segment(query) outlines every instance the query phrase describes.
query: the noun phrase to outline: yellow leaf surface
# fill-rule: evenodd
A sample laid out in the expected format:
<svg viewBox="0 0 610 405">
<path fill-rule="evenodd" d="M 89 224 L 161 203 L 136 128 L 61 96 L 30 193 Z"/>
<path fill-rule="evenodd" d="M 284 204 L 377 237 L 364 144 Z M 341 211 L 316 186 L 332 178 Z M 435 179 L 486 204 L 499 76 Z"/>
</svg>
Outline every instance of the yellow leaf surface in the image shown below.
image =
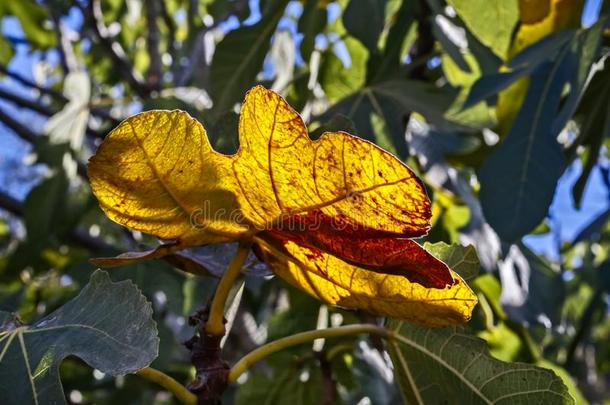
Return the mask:
<svg viewBox="0 0 610 405">
<path fill-rule="evenodd" d="M 314 297 L 328 304 L 349 308 L 358 308 L 374 314 L 401 319 L 426 326 L 437 327 L 463 323 L 469 320 L 473 309 L 477 302 L 476 296 L 464 281 L 453 271 L 452 276 L 458 281 L 453 287 L 445 289 L 436 289 L 426 288 L 419 284 L 410 282 L 403 277 L 394 275 L 374 273 L 345 262 L 334 256 L 306 247 L 290 241 L 285 244 L 283 250 L 263 240 L 262 255 L 273 272 L 291 284 L 302 289 Z"/>
<path fill-rule="evenodd" d="M 235 182 L 232 175 L 229 158 L 214 151 L 201 124 L 183 111 L 149 111 L 128 118 L 109 134 L 89 163 L 88 172 L 92 189 L 106 215 L 112 220 L 127 227 L 153 235 L 161 239 L 179 241 L 184 247 L 233 240 L 240 237 L 248 227 L 233 221 L 228 217 L 230 212 L 237 210 L 237 202 L 234 194 Z M 212 220 L 206 220 L 207 216 L 203 210 L 217 214 Z"/>
<path fill-rule="evenodd" d="M 422 323 L 422 308 L 430 308 L 430 314 L 446 316 L 446 324 L 467 320 L 476 299 L 465 284 L 445 266 L 409 238 L 426 235 L 430 220 L 430 202 L 422 183 L 410 169 L 394 156 L 371 143 L 343 132 L 325 134 L 318 140 L 312 141 L 300 116 L 278 94 L 258 86 L 249 91 L 242 106 L 239 127 L 240 150 L 234 155 L 228 156 L 213 151 L 203 127 L 186 113 L 179 111 L 152 111 L 139 114 L 126 120 L 110 133 L 90 161 L 89 168 L 92 190 L 109 218 L 120 224 L 174 242 L 155 251 L 123 255 L 114 259 L 101 259 L 98 264 L 119 265 L 147 258 L 156 258 L 183 248 L 205 244 L 250 239 L 264 245 L 267 237 L 275 233 L 301 249 L 319 252 L 327 257 L 336 277 L 315 281 L 321 289 L 344 288 L 341 299 L 333 301 L 330 296 L 320 297 L 327 302 L 348 307 L 357 307 Z M 368 290 L 361 286 L 353 290 L 342 281 L 346 274 L 356 275 L 362 284 L 370 277 Z M 373 299 L 381 284 L 391 289 L 383 290 L 385 304 L 364 301 Z M 278 275 L 294 283 L 294 273 L 275 266 Z M 284 258 L 306 254 L 294 248 Z M 298 285 L 311 294 L 309 284 Z M 290 228 L 296 225 L 307 226 L 307 230 Z M 455 311 L 439 312 L 438 308 L 450 308 Z M 298 258 L 289 263 L 305 264 Z M 416 308 L 421 313 L 409 315 Z M 469 293 L 470 301 L 461 298 Z"/>
<path fill-rule="evenodd" d="M 287 216 L 318 209 L 328 216 L 338 216 L 371 229 L 392 233 L 405 237 L 419 236 L 427 233 L 430 215 L 430 204 L 423 186 L 411 170 L 391 154 L 364 140 L 345 133 L 326 133 L 318 141 L 311 141 L 301 117 L 278 95 L 259 86 L 248 92 L 242 107 L 239 130 L 240 148 L 236 155 L 226 156 L 213 151 L 202 125 L 183 111 L 148 111 L 127 119 L 108 135 L 89 164 L 89 174 L 93 191 L 109 218 L 122 225 L 168 240 L 180 240 L 184 246 L 227 241 L 270 228 Z"/>
</svg>

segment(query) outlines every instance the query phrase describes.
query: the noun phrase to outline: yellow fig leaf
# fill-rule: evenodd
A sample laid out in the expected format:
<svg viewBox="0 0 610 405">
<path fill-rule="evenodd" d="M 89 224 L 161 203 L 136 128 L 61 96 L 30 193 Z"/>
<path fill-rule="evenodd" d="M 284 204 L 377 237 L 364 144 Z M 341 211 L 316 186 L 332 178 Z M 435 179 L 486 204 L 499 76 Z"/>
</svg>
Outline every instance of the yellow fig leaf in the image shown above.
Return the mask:
<svg viewBox="0 0 610 405">
<path fill-rule="evenodd" d="M 411 283 L 403 277 L 394 275 L 374 273 L 347 263 L 336 257 L 290 241 L 284 245 L 284 251 L 265 241 L 262 247 L 262 255 L 273 272 L 289 283 L 303 290 L 314 297 L 328 304 L 349 308 L 358 308 L 374 314 L 401 319 L 426 326 L 437 327 L 463 323 L 470 319 L 472 311 L 478 300 L 466 283 L 452 270 L 452 275 L 458 281 L 453 287 L 446 289 L 434 289 L 426 288 L 417 283 Z"/>
<path fill-rule="evenodd" d="M 144 232 L 165 240 L 179 241 L 183 247 L 234 240 L 245 232 L 247 227 L 231 220 L 228 215 L 238 209 L 234 191 L 235 185 L 229 159 L 213 150 L 202 125 L 186 113 L 179 111 L 149 111 L 134 116 L 124 121 L 108 135 L 89 162 L 88 172 L 92 189 L 106 215 L 112 220 L 127 227 Z M 209 222 L 205 210 L 216 214 Z"/>
<path fill-rule="evenodd" d="M 376 230 L 391 232 L 405 237 L 424 235 L 429 226 L 430 204 L 422 184 L 409 168 L 389 153 L 368 142 L 345 133 L 327 133 L 316 141 L 311 141 L 301 117 L 278 95 L 259 86 L 254 88 L 246 95 L 240 119 L 240 149 L 236 155 L 226 156 L 213 151 L 202 125 L 183 111 L 152 111 L 139 114 L 127 119 L 108 135 L 88 165 L 92 188 L 106 214 L 116 223 L 168 240 L 178 240 L 189 245 L 235 240 L 247 233 L 267 229 L 285 216 L 318 209 L 331 217 L 340 216 Z"/>
<path fill-rule="evenodd" d="M 326 133 L 318 141 L 312 141 L 300 116 L 278 95 L 261 87 L 256 87 L 247 94 L 240 117 L 240 149 L 233 161 L 234 172 L 239 184 L 238 201 L 245 218 L 260 229 L 267 229 L 285 216 L 318 210 L 331 217 L 339 217 L 371 229 L 409 236 L 422 235 L 428 228 L 430 205 L 422 184 L 409 168 L 389 153 L 368 142 L 345 133 Z"/>
<path fill-rule="evenodd" d="M 100 264 L 119 265 L 147 258 L 157 258 L 190 246 L 249 239 L 264 247 L 272 239 L 283 242 L 282 257 L 309 275 L 308 266 L 320 263 L 303 261 L 302 257 L 317 251 L 317 258 L 326 258 L 334 275 L 316 280 L 317 288 L 327 291 L 342 287 L 341 299 L 321 295 L 323 301 L 430 324 L 455 323 L 468 319 L 476 299 L 462 280 L 410 238 L 426 235 L 430 222 L 430 203 L 423 184 L 410 169 L 394 156 L 371 143 L 343 132 L 323 134 L 319 140 L 312 141 L 300 116 L 278 94 L 258 86 L 248 92 L 241 109 L 239 129 L 240 148 L 234 156 L 223 155 L 213 150 L 203 127 L 186 113 L 179 111 L 150 111 L 128 118 L 109 134 L 90 161 L 89 168 L 92 189 L 108 217 L 117 223 L 172 242 L 152 251 L 99 260 Z M 296 273 L 287 265 L 279 266 L 268 253 L 267 260 L 282 278 L 294 283 Z M 346 274 L 361 283 L 369 282 L 368 287 L 344 283 Z M 437 321 L 423 321 L 423 308 L 429 308 Z M 383 291 L 379 303 L 365 302 L 375 299 L 375 291 Z M 302 283 L 301 288 L 311 293 L 310 285 Z M 421 313 L 409 315 L 415 309 Z"/>
</svg>

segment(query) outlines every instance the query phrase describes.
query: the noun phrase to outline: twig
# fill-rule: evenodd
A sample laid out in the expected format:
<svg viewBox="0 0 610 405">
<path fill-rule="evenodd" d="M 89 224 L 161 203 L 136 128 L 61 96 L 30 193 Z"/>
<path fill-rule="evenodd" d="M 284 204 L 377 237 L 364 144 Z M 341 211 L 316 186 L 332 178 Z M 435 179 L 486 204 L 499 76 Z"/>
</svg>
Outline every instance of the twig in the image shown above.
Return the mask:
<svg viewBox="0 0 610 405">
<path fill-rule="evenodd" d="M 31 144 L 35 144 L 39 138 L 39 135 L 34 132 L 29 128 L 13 118 L 1 109 L 0 110 L 0 122 L 2 122 L 14 132 L 18 136 L 22 139 Z M 77 172 L 82 178 L 86 179 L 88 178 L 86 166 L 81 162 L 77 162 Z"/>
<path fill-rule="evenodd" d="M 85 248 L 95 252 L 114 252 L 118 249 L 99 238 L 93 237 L 87 232 L 80 229 L 76 229 L 69 235 L 69 239 L 73 242 Z"/>
<path fill-rule="evenodd" d="M 161 89 L 162 79 L 162 63 L 160 51 L 160 34 L 157 20 L 159 15 L 159 2 L 163 0 L 146 0 L 145 5 L 148 31 L 147 34 L 147 50 L 150 58 L 150 62 L 148 72 L 148 86 L 153 90 L 158 91 Z"/>
<path fill-rule="evenodd" d="M 60 63 L 65 77 L 67 75 L 72 71 L 76 69 L 77 65 L 69 38 L 68 38 L 65 26 L 62 23 L 53 7 L 47 7 L 48 12 L 53 22 L 53 28 L 57 38 L 58 44 L 57 48 L 60 58 Z"/>
<path fill-rule="evenodd" d="M 0 64 L 0 73 L 10 77 L 21 84 L 25 86 L 30 87 L 37 89 L 40 93 L 49 95 L 65 103 L 69 101 L 62 93 L 53 89 L 39 86 L 38 84 L 26 78 L 18 73 L 8 70 L 6 66 Z"/>
<path fill-rule="evenodd" d="M 98 238 L 92 237 L 88 233 L 81 230 L 75 229 L 68 236 L 71 241 L 79 245 L 92 251 L 101 252 L 115 251 L 117 249 L 111 245 Z M 22 203 L 8 194 L 0 191 L 0 207 L 10 213 L 18 217 L 23 217 L 25 213 L 25 210 Z"/>
<path fill-rule="evenodd" d="M 19 74 L 9 70 L 4 65 L 0 64 L 0 73 L 10 77 L 14 80 L 23 85 L 35 89 L 42 94 L 45 94 L 58 100 L 63 103 L 69 102 L 69 99 L 60 92 L 48 87 L 43 87 Z M 118 125 L 119 121 L 114 118 L 105 110 L 98 107 L 92 106 L 90 110 L 91 114 L 103 119 L 110 121 L 114 125 Z M 53 115 L 46 112 L 41 112 L 46 115 Z"/>
<path fill-rule="evenodd" d="M 583 313 L 577 331 L 568 347 L 564 365 L 565 368 L 570 368 L 574 361 L 576 350 L 584 338 L 588 335 L 593 324 L 593 315 L 601 303 L 603 303 L 603 289 L 598 287 L 595 291 Z"/>
<path fill-rule="evenodd" d="M 193 72 L 195 64 L 201 71 L 206 72 L 209 70 L 209 66 L 203 57 L 205 54 L 205 35 L 211 28 L 205 28 L 196 35 L 188 57 L 188 61 L 175 76 L 174 84 L 178 87 L 185 86 L 188 82 Z M 197 63 L 198 58 L 202 59 L 200 63 Z"/>
<path fill-rule="evenodd" d="M 234 257 L 229 266 L 223 275 L 218 285 L 211 304 L 209 317 L 205 325 L 205 333 L 214 336 L 223 336 L 225 331 L 224 324 L 224 309 L 227 298 L 233 284 L 240 273 L 243 265 L 250 251 L 250 242 L 246 243 L 240 243 L 239 247 Z"/>
<path fill-rule="evenodd" d="M 176 25 L 174 20 L 170 14 L 166 4 L 165 0 L 160 0 L 160 6 L 161 16 L 166 27 L 168 31 L 167 46 L 167 51 L 172 59 L 172 64 L 175 65 L 178 63 L 176 43 Z"/>
<path fill-rule="evenodd" d="M 24 210 L 22 204 L 18 200 L 7 194 L 0 191 L 0 207 L 4 209 L 12 214 L 16 216 L 23 216 Z"/>
<path fill-rule="evenodd" d="M 6 100 L 16 104 L 21 107 L 27 108 L 47 116 L 53 116 L 57 111 L 45 105 L 38 103 L 37 102 L 20 96 L 6 90 L 0 87 L 0 97 Z"/>
<path fill-rule="evenodd" d="M 0 108 L 0 121 L 4 123 L 8 127 L 18 136 L 22 139 L 31 144 L 35 143 L 38 138 L 38 135 L 6 113 Z"/>
<path fill-rule="evenodd" d="M 188 61 L 177 75 L 174 82 L 176 86 L 183 86 L 187 84 L 196 66 L 198 71 L 205 78 L 210 67 L 206 62 L 204 57 L 205 53 L 205 44 L 204 39 L 207 32 L 211 31 L 233 14 L 243 11 L 248 5 L 248 0 L 240 0 L 232 2 L 224 14 L 215 19 L 212 25 L 202 29 L 195 35 L 192 34 L 195 28 L 194 19 L 197 18 L 197 1 L 190 0 L 189 7 L 187 12 L 189 25 L 189 38 L 194 38 L 191 43 Z M 200 58 L 202 63 L 197 63 Z"/>
<path fill-rule="evenodd" d="M 417 30 L 417 37 L 409 53 L 411 60 L 416 60 L 430 54 L 434 49 L 434 37 L 432 33 L 431 12 L 429 5 L 425 0 L 420 0 L 418 13 L 415 17 L 418 23 Z M 411 70 L 410 77 L 414 79 L 425 79 L 425 73 L 428 66 L 424 63 Z"/>
<path fill-rule="evenodd" d="M 90 18 L 93 22 L 92 26 L 96 37 L 101 44 L 112 59 L 118 70 L 136 93 L 142 98 L 146 98 L 150 95 L 150 90 L 145 84 L 140 76 L 132 67 L 122 46 L 112 38 L 104 22 L 102 9 L 100 0 L 91 0 L 86 10 L 76 2 L 81 11 L 86 11 L 85 16 Z"/>
<path fill-rule="evenodd" d="M 26 98 L 17 95 L 0 88 L 0 97 L 6 100 L 14 103 L 21 107 L 27 108 L 47 116 L 49 117 L 59 112 L 47 106 Z M 86 133 L 91 136 L 95 138 L 104 139 L 104 134 L 91 128 L 87 125 L 86 129 Z"/>
<path fill-rule="evenodd" d="M 147 367 L 136 372 L 137 375 L 155 383 L 161 386 L 171 392 L 184 404 L 189 405 L 193 405 L 197 404 L 197 397 L 186 389 L 183 385 L 170 376 L 160 371 L 153 368 Z"/>
<path fill-rule="evenodd" d="M 369 334 L 385 338 L 390 339 L 394 336 L 391 331 L 383 327 L 371 324 L 355 324 L 349 325 L 303 332 L 288 336 L 266 344 L 254 350 L 243 357 L 231 368 L 228 378 L 229 383 L 235 382 L 250 366 L 274 353 L 282 350 L 286 348 L 305 343 L 321 338 L 328 338 L 355 335 L 358 334 Z"/>
<path fill-rule="evenodd" d="M 322 382 L 323 394 L 321 400 L 321 405 L 330 405 L 336 403 L 338 395 L 337 388 L 337 382 L 333 376 L 331 361 L 326 357 L 326 352 L 322 351 L 315 354 L 318 359 L 322 376 Z"/>
</svg>

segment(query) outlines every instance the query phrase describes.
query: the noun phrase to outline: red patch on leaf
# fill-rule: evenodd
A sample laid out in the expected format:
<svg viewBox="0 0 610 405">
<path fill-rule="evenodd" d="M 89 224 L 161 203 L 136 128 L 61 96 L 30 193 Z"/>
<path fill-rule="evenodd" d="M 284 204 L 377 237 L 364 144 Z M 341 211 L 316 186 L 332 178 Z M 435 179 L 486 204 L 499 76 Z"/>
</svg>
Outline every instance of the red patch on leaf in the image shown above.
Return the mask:
<svg viewBox="0 0 610 405">
<path fill-rule="evenodd" d="M 310 248 L 315 255 L 325 252 L 353 265 L 378 273 L 404 276 L 410 281 L 428 288 L 444 289 L 448 286 L 453 286 L 456 282 L 447 266 L 429 253 L 413 240 L 389 232 L 368 228 L 358 224 L 351 224 L 345 217 L 332 218 L 319 211 L 313 211 L 308 213 L 291 216 L 277 226 L 262 233 L 262 237 L 280 248 L 288 241 Z"/>
</svg>

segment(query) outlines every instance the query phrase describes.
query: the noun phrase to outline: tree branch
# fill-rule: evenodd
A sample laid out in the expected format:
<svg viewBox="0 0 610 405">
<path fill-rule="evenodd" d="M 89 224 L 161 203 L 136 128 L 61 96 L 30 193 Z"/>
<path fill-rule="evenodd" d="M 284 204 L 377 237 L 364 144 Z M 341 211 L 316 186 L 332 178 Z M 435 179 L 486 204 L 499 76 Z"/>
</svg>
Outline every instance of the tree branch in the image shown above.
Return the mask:
<svg viewBox="0 0 610 405">
<path fill-rule="evenodd" d="M 157 3 L 163 0 L 145 0 L 146 17 L 148 30 L 147 35 L 147 49 L 150 59 L 150 63 L 148 71 L 148 86 L 153 90 L 158 91 L 161 89 L 162 79 L 162 63 L 160 51 L 160 34 L 157 20 L 159 15 L 159 4 Z"/>
<path fill-rule="evenodd" d="M 17 105 L 21 107 L 27 108 L 47 116 L 53 116 L 57 111 L 45 105 L 39 103 L 33 100 L 28 99 L 15 94 L 8 91 L 0 87 L 0 97 Z"/>
<path fill-rule="evenodd" d="M 165 0 L 160 0 L 160 6 L 161 16 L 166 27 L 168 31 L 167 46 L 167 51 L 172 59 L 172 65 L 176 65 L 178 63 L 176 43 L 176 25 L 174 20 L 170 14 L 166 4 Z"/>
<path fill-rule="evenodd" d="M 0 88 L 0 98 L 7 100 L 16 104 L 21 107 L 27 108 L 47 116 L 49 117 L 55 114 L 60 111 L 51 108 L 47 106 L 26 98 L 17 95 Z M 91 128 L 88 125 L 86 129 L 87 134 L 96 138 L 104 139 L 104 134 Z"/>
<path fill-rule="evenodd" d="M 23 207 L 19 201 L 11 196 L 7 194 L 0 191 L 0 208 L 2 208 L 14 215 L 19 217 L 23 216 L 24 211 Z"/>
<path fill-rule="evenodd" d="M 112 38 L 103 20 L 103 11 L 99 0 L 91 0 L 86 8 L 79 6 L 84 13 L 84 16 L 90 18 L 93 23 L 92 25 L 95 35 L 99 42 L 104 48 L 115 64 L 118 70 L 136 93 L 142 98 L 146 98 L 150 95 L 150 90 L 143 81 L 142 77 L 133 69 L 122 46 Z"/>
<path fill-rule="evenodd" d="M 69 239 L 76 244 L 95 252 L 101 252 L 116 251 L 116 248 L 100 239 L 93 237 L 83 230 L 74 229 L 68 236 Z M 0 209 L 3 209 L 16 216 L 22 218 L 26 214 L 22 203 L 8 194 L 0 191 Z"/>
<path fill-rule="evenodd" d="M 592 326 L 594 324 L 593 319 L 595 313 L 598 308 L 603 302 L 603 288 L 598 287 L 589 301 L 581 317 L 577 331 L 569 345 L 564 363 L 564 367 L 568 369 L 572 367 L 576 356 L 576 352 L 582 340 L 586 338 L 589 334 Z"/>
<path fill-rule="evenodd" d="M 197 18 L 197 1 L 190 1 L 187 15 L 187 19 L 189 23 L 189 29 L 190 47 L 188 61 L 182 68 L 180 72 L 176 74 L 174 82 L 176 86 L 185 86 L 188 82 L 196 66 L 198 72 L 208 70 L 210 66 L 206 63 L 204 58 L 205 54 L 205 45 L 204 40 L 205 34 L 215 28 L 233 14 L 239 13 L 248 7 L 248 0 L 239 0 L 231 3 L 226 12 L 215 20 L 211 26 L 203 28 L 195 35 L 193 31 L 195 27 L 194 18 Z M 201 63 L 197 62 L 201 59 Z"/>
<path fill-rule="evenodd" d="M 15 72 L 8 70 L 6 66 L 0 64 L 0 73 L 10 77 L 14 80 L 23 85 L 35 89 L 41 93 L 54 98 L 63 103 L 68 103 L 69 99 L 60 92 L 50 88 L 40 86 L 36 83 L 26 78 Z M 91 114 L 96 116 L 102 119 L 110 121 L 114 125 L 118 125 L 120 122 L 108 114 L 108 112 L 101 108 L 97 107 L 90 107 Z M 43 114 L 50 115 L 45 113 L 43 113 Z"/>
<path fill-rule="evenodd" d="M 38 135 L 22 124 L 9 115 L 0 108 L 0 121 L 4 123 L 8 127 L 18 136 L 22 139 L 31 144 L 35 143 L 38 137 Z"/>
<path fill-rule="evenodd" d="M 29 128 L 13 118 L 0 108 L 0 122 L 4 123 L 7 127 L 11 129 L 14 133 L 22 139 L 31 144 L 35 144 L 39 138 L 38 134 L 34 132 Z M 77 162 L 77 172 L 82 178 L 86 179 L 88 178 L 86 166 L 81 162 Z"/>
<path fill-rule="evenodd" d="M 417 37 L 409 53 L 410 58 L 414 61 L 427 56 L 434 50 L 434 37 L 432 33 L 431 11 L 428 3 L 424 0 L 420 0 L 418 3 L 419 9 L 415 17 L 418 23 L 417 30 Z M 410 77 L 414 79 L 425 79 L 427 67 L 427 63 L 423 63 L 416 66 L 411 70 Z"/>
<path fill-rule="evenodd" d="M 68 75 L 72 71 L 76 69 L 77 65 L 76 61 L 69 38 L 68 39 L 66 28 L 65 28 L 53 7 L 46 7 L 53 23 L 53 28 L 56 35 L 58 44 L 57 48 L 60 58 L 60 62 L 64 75 Z"/>
<path fill-rule="evenodd" d="M 42 87 L 34 82 L 15 72 L 10 71 L 6 66 L 0 64 L 0 73 L 10 77 L 21 84 L 25 86 L 34 88 L 38 90 L 41 94 L 46 94 L 59 100 L 65 103 L 69 101 L 62 93 L 53 89 L 49 88 Z"/>
</svg>

